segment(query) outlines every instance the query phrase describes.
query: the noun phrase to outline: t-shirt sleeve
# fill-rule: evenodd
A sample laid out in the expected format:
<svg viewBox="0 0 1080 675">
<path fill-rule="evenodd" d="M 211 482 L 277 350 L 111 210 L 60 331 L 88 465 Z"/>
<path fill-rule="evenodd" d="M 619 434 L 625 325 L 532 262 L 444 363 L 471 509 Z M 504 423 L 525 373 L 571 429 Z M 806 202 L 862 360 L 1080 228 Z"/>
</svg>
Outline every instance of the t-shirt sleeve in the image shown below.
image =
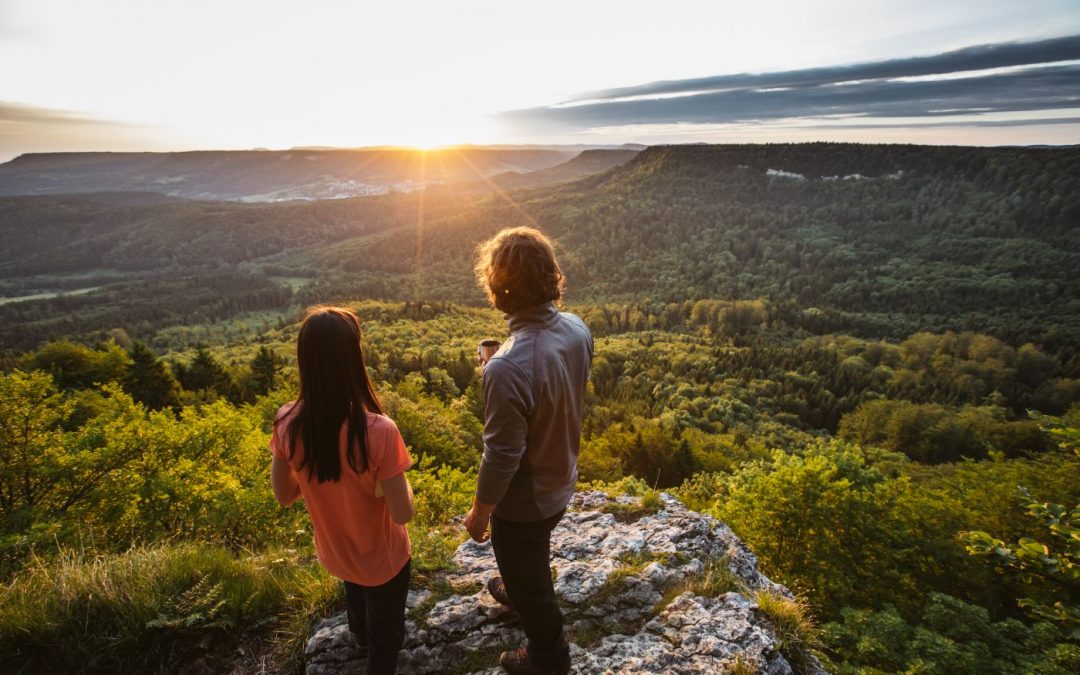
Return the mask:
<svg viewBox="0 0 1080 675">
<path fill-rule="evenodd" d="M 388 420 L 384 434 L 383 454 L 381 460 L 376 468 L 377 477 L 381 480 L 386 480 L 401 474 L 411 466 L 412 460 L 398 427 L 392 421 Z"/>
<path fill-rule="evenodd" d="M 286 427 L 287 429 L 287 422 L 284 418 L 293 406 L 290 402 L 280 407 L 275 416 L 275 422 L 272 429 L 269 444 L 269 448 L 273 456 L 287 462 L 289 457 Z"/>
</svg>

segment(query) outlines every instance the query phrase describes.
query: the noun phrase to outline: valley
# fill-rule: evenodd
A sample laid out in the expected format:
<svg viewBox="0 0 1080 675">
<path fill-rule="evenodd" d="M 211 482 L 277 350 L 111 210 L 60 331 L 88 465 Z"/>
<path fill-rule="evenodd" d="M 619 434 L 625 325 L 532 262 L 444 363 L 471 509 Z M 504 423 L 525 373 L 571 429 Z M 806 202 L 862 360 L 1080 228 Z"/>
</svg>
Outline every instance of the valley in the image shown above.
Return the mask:
<svg viewBox="0 0 1080 675">
<path fill-rule="evenodd" d="M 816 143 L 808 144 L 662 146 L 535 155 L 527 172 L 493 161 L 485 180 L 462 176 L 420 189 L 369 196 L 260 203 L 124 191 L 81 192 L 101 183 L 72 178 L 72 193 L 0 196 L 0 567 L 7 590 L 0 603 L 0 663 L 59 669 L 234 669 L 239 649 L 257 649 L 283 672 L 298 672 L 313 619 L 341 610 L 338 588 L 315 561 L 304 508 L 280 509 L 268 491 L 266 445 L 274 411 L 296 395 L 295 338 L 304 307 L 323 302 L 343 303 L 362 317 L 367 362 L 383 403 L 413 452 L 417 516 L 410 525 L 416 586 L 444 598 L 456 591 L 438 586 L 465 536 L 457 519 L 471 504 L 482 437 L 482 390 L 474 359 L 477 340 L 507 335 L 504 318 L 487 306 L 471 272 L 476 244 L 508 225 L 536 225 L 552 236 L 568 285 L 563 309 L 579 314 L 597 337 L 579 462 L 580 486 L 658 505 L 663 491 L 727 524 L 757 555 L 762 572 L 797 594 L 801 645 L 834 672 L 1070 672 L 1078 653 L 1068 616 L 1028 608 L 1074 607 L 1076 588 L 1057 579 L 996 572 L 980 542 L 1030 539 L 1066 562 L 1067 517 L 1048 528 L 1039 504 L 1073 506 L 1080 498 L 1080 149 L 984 148 Z M 100 619 L 78 626 L 61 617 L 86 612 Z"/>
</svg>

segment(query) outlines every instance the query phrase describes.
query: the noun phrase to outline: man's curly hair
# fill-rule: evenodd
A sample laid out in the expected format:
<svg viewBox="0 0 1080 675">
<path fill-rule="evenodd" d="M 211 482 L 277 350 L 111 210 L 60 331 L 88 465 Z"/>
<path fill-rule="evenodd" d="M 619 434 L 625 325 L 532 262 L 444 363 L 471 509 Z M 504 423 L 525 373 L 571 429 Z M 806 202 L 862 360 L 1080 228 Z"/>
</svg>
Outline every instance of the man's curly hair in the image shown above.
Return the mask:
<svg viewBox="0 0 1080 675">
<path fill-rule="evenodd" d="M 477 279 L 496 308 L 508 314 L 524 308 L 560 300 L 563 292 L 563 276 L 555 257 L 552 241 L 537 229 L 527 227 L 506 228 L 478 247 L 478 256 L 475 268 Z"/>
</svg>

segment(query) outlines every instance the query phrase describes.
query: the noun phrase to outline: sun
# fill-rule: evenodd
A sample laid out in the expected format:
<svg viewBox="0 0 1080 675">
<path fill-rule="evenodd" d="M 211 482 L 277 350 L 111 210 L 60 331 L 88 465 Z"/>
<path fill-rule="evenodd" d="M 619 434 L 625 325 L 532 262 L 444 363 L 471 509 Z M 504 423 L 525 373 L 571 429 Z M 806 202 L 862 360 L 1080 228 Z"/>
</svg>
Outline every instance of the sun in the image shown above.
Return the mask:
<svg viewBox="0 0 1080 675">
<path fill-rule="evenodd" d="M 484 119 L 478 123 L 472 120 L 446 119 L 444 120 L 427 120 L 427 124 L 414 124 L 393 129 L 385 129 L 386 136 L 395 139 L 395 143 L 401 146 L 424 151 L 432 151 L 470 144 L 491 144 L 495 139 L 490 126 Z"/>
<path fill-rule="evenodd" d="M 457 134 L 449 131 L 434 130 L 420 133 L 411 132 L 404 135 L 400 142 L 401 146 L 426 152 L 444 149 L 472 141 L 463 139 L 464 134 Z"/>
</svg>

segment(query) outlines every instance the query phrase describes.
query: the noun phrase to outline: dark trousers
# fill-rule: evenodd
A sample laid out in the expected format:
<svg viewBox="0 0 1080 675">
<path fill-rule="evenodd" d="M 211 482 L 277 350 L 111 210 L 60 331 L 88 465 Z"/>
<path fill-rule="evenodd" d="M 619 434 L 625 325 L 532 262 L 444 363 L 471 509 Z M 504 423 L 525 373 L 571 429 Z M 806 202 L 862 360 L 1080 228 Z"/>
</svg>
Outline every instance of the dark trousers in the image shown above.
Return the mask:
<svg viewBox="0 0 1080 675">
<path fill-rule="evenodd" d="M 563 616 L 557 604 L 551 576 L 550 559 L 550 547 L 551 533 L 566 511 L 546 519 L 534 522 L 514 522 L 491 516 L 491 539 L 499 570 L 508 595 L 519 614 L 528 640 L 527 646 L 530 662 L 540 667 L 558 670 L 570 666 L 569 648 L 563 633 Z"/>
<path fill-rule="evenodd" d="M 411 559 L 395 577 L 382 585 L 370 587 L 344 581 L 349 629 L 361 644 L 367 643 L 368 648 L 367 675 L 392 675 L 396 670 L 398 654 L 404 644 L 405 630 L 405 608 L 409 585 L 411 566 Z"/>
</svg>

